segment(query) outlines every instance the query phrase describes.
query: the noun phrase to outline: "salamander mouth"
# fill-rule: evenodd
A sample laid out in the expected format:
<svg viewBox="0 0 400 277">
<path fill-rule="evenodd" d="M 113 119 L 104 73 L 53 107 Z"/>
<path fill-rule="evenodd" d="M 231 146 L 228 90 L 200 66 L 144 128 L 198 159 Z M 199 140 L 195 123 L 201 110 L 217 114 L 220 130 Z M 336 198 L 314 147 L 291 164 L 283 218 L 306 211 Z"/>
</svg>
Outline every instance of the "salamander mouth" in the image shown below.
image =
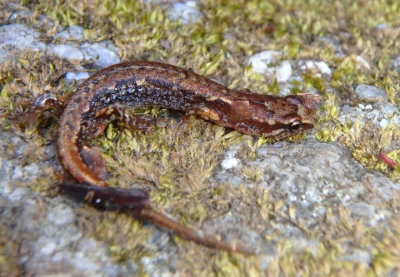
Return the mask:
<svg viewBox="0 0 400 277">
<path fill-rule="evenodd" d="M 308 131 L 309 130 L 310 130 L 315 126 L 312 124 L 306 123 L 302 123 L 300 127 L 298 129 L 294 130 L 290 130 L 284 127 L 274 130 L 262 133 L 263 137 L 267 138 L 271 138 L 277 140 L 282 140 L 301 134 Z"/>
</svg>

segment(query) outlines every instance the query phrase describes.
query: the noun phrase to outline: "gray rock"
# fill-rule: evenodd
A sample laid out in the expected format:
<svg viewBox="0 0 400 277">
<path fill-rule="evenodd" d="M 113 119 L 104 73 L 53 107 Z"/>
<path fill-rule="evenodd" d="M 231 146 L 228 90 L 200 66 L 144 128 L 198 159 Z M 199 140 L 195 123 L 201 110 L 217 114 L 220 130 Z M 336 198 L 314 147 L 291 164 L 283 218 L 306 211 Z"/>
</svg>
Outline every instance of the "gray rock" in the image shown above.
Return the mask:
<svg viewBox="0 0 400 277">
<path fill-rule="evenodd" d="M 20 24 L 11 24 L 7 25 L 0 26 L 0 63 L 10 59 L 11 55 L 18 52 L 29 49 L 33 51 L 39 51 L 45 49 L 45 44 L 39 40 L 40 34 L 35 30 L 24 25 Z"/>
<path fill-rule="evenodd" d="M 17 139 L 14 134 L 2 131 L 0 135 L 0 186 L 0 202 L 1 210 L 0 225 L 11 240 L 18 243 L 19 263 L 28 275 L 43 276 L 60 275 L 71 276 L 111 276 L 134 275 L 135 271 L 131 266 L 129 275 L 126 268 L 112 262 L 109 258 L 105 247 L 102 243 L 89 238 L 85 239 L 83 234 L 76 222 L 75 210 L 65 202 L 65 197 L 54 198 L 44 197 L 30 188 L 30 180 L 44 175 L 41 169 L 47 163 L 39 160 L 26 166 L 20 156 L 7 156 L 5 145 L 12 145 L 17 148 L 26 144 L 23 140 Z M 16 176 L 16 167 L 20 173 Z M 18 178 L 18 184 L 13 180 Z"/>
<path fill-rule="evenodd" d="M 61 204 L 56 206 L 48 213 L 47 218 L 50 222 L 58 226 L 61 226 L 66 225 L 72 223 L 75 218 L 75 216 L 73 210 L 69 207 L 63 204 Z"/>
<path fill-rule="evenodd" d="M 316 39 L 328 44 L 334 49 L 335 53 L 335 54 L 338 58 L 342 57 L 346 56 L 345 55 L 342 48 L 341 44 L 336 39 L 329 37 L 319 37 L 321 38 L 316 38 Z"/>
<path fill-rule="evenodd" d="M 338 118 L 339 121 L 344 124 L 349 121 L 353 123 L 356 121 L 358 121 L 364 124 L 369 121 L 382 128 L 390 124 L 400 124 L 400 112 L 397 106 L 387 101 L 380 101 L 372 105 L 370 104 L 367 105 L 361 104 L 355 107 L 353 106 L 345 105 L 341 108 L 341 112 Z"/>
<path fill-rule="evenodd" d="M 64 41 L 69 41 L 71 40 L 76 41 L 83 40 L 84 38 L 84 30 L 82 27 L 78 26 L 69 26 L 67 29 L 57 34 L 52 38 L 54 39 L 58 39 Z"/>
<path fill-rule="evenodd" d="M 387 97 L 384 91 L 374 86 L 362 84 L 361 84 L 356 87 L 355 92 L 358 96 L 360 98 L 363 100 L 368 101 L 382 101 L 387 100 Z"/>
<path fill-rule="evenodd" d="M 400 56 L 398 56 L 398 57 L 394 59 L 391 65 L 392 70 L 393 69 L 395 69 L 399 70 L 400 64 Z"/>
<path fill-rule="evenodd" d="M 311 71 L 318 75 L 316 76 L 320 76 L 324 75 L 329 77 L 330 78 L 332 74 L 332 70 L 329 66 L 328 64 L 323 61 L 309 60 L 301 60 L 297 61 L 297 66 L 301 71 L 306 72 Z"/>
<path fill-rule="evenodd" d="M 290 61 L 287 60 L 282 62 L 277 70 L 276 77 L 277 81 L 280 83 L 288 82 L 290 79 L 292 75 L 293 71 L 293 69 Z"/>
<path fill-rule="evenodd" d="M 381 24 L 378 24 L 376 28 L 379 30 L 383 30 L 388 28 L 388 25 L 384 23 L 379 23 Z"/>
<path fill-rule="evenodd" d="M 255 181 L 243 178 L 241 184 L 248 187 L 261 189 L 269 191 L 273 202 L 280 201 L 296 208 L 296 216 L 311 229 L 324 217 L 328 208 L 340 206 L 346 207 L 350 210 L 353 220 L 362 220 L 375 227 L 394 216 L 386 206 L 382 205 L 382 200 L 389 201 L 395 197 L 392 191 L 400 191 L 400 183 L 393 183 L 390 179 L 379 174 L 371 174 L 352 159 L 350 153 L 342 146 L 336 143 L 326 144 L 310 140 L 296 144 L 282 143 L 283 148 L 272 145 L 267 145 L 257 150 L 258 156 L 256 160 L 241 159 L 238 153 L 235 157 L 240 160 L 243 166 L 259 172 L 260 180 Z M 306 243 L 307 239 L 298 229 L 289 231 L 287 224 L 273 226 L 271 232 L 277 232 L 285 235 L 299 248 L 301 244 L 306 248 L 311 247 L 312 242 Z M 220 167 L 216 174 L 217 179 L 229 180 L 241 175 L 241 169 Z M 255 247 L 261 247 L 261 253 L 271 246 L 258 240 L 245 242 Z M 224 226 L 233 226 L 228 218 L 222 217 L 217 220 Z M 232 210 L 244 211 L 239 203 L 232 203 Z M 236 190 L 237 183 L 233 184 L 227 181 Z M 370 187 L 376 193 L 371 193 L 366 187 Z"/>
<path fill-rule="evenodd" d="M 72 44 L 60 44 L 58 45 L 50 45 L 48 51 L 48 53 L 56 55 L 60 58 L 65 59 L 72 61 L 81 61 L 85 58 L 81 50 L 76 46 Z"/>
<path fill-rule="evenodd" d="M 173 21 L 181 20 L 183 24 L 194 23 L 199 20 L 202 19 L 203 15 L 201 13 L 196 7 L 197 5 L 195 1 L 187 1 L 183 3 L 178 2 L 173 4 L 172 8 L 170 10 L 169 16 L 172 22 Z"/>
<path fill-rule="evenodd" d="M 56 44 L 51 44 L 47 46 L 47 53 L 55 55 L 62 59 L 66 59 L 73 62 L 79 62 L 84 60 L 93 61 L 97 67 L 102 68 L 120 62 L 118 54 L 118 49 L 111 41 L 105 41 L 91 44 L 89 43 L 85 43 L 80 46 L 76 44 L 72 43 L 72 41 L 78 41 L 84 39 L 83 28 L 78 26 L 72 26 L 67 29 L 56 34 L 53 39 L 64 41 L 70 41 L 70 43 Z M 42 42 L 39 41 L 40 34 L 35 30 L 27 27 L 21 24 L 8 24 L 0 27 L 0 63 L 4 61 L 9 60 L 12 54 L 25 50 L 42 51 L 46 49 L 46 45 Z"/>
<path fill-rule="evenodd" d="M 89 73 L 87 72 L 67 72 L 65 78 L 68 80 L 80 80 L 87 79 L 89 77 Z"/>
<path fill-rule="evenodd" d="M 371 67 L 368 62 L 365 58 L 361 56 L 357 56 L 356 59 L 357 62 L 359 66 L 360 67 L 367 70 L 371 70 Z"/>
<path fill-rule="evenodd" d="M 255 54 L 248 59 L 248 64 L 250 64 L 254 72 L 265 75 L 270 75 L 274 73 L 275 69 L 275 67 L 271 67 L 270 63 L 276 62 L 282 55 L 282 53 L 278 51 L 272 50 L 266 50 Z"/>
<path fill-rule="evenodd" d="M 86 60 L 94 61 L 95 65 L 100 68 L 106 67 L 113 64 L 119 63 L 120 61 L 119 57 L 117 53 L 117 49 L 109 40 L 104 42 L 96 43 L 91 44 L 87 43 L 82 44 L 81 48 L 85 55 Z"/>
</svg>

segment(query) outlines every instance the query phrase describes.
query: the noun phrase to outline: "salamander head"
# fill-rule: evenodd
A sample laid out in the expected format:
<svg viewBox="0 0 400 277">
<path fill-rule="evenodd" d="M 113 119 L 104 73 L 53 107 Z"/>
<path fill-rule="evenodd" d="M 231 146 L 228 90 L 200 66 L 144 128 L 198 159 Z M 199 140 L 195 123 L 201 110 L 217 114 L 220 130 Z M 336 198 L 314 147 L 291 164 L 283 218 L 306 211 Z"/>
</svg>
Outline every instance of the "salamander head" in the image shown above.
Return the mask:
<svg viewBox="0 0 400 277">
<path fill-rule="evenodd" d="M 284 106 L 279 113 L 276 109 L 274 116 L 275 121 L 276 119 L 276 125 L 271 124 L 264 126 L 264 131 L 263 135 L 266 137 L 272 136 L 272 138 L 283 139 L 302 133 L 313 128 L 316 121 L 316 113 L 322 104 L 321 97 L 310 94 L 299 94 L 297 95 L 292 95 L 282 98 L 279 102 L 283 101 Z"/>
<path fill-rule="evenodd" d="M 316 112 L 321 105 L 321 97 L 310 94 L 302 94 L 292 95 L 285 97 L 276 97 L 267 95 L 251 94 L 247 92 L 236 91 L 231 97 L 217 101 L 212 109 L 218 114 L 216 122 L 221 125 L 233 128 L 243 133 L 277 139 L 278 140 L 287 138 L 304 132 L 313 128 L 316 120 Z M 218 112 L 223 110 L 223 114 Z"/>
</svg>

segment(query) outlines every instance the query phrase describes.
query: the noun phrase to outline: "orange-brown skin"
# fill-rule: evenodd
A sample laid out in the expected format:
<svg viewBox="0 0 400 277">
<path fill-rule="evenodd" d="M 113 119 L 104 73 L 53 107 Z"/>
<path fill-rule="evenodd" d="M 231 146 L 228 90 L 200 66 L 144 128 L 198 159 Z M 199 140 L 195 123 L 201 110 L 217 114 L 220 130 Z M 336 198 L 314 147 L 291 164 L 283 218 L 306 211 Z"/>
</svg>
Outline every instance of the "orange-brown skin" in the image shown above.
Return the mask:
<svg viewBox="0 0 400 277">
<path fill-rule="evenodd" d="M 312 128 L 315 121 L 315 113 L 321 102 L 320 97 L 309 94 L 303 94 L 281 97 L 253 94 L 247 90 L 239 91 L 230 89 L 191 71 L 166 64 L 151 62 L 134 62 L 114 65 L 104 69 L 93 75 L 80 86 L 67 104 L 60 120 L 58 141 L 57 143 L 59 155 L 62 163 L 78 182 L 94 186 L 90 188 L 79 185 L 71 186 L 65 185 L 63 189 L 87 194 L 85 198 L 94 204 L 104 201 L 122 209 L 136 209 L 141 217 L 149 218 L 161 225 L 172 229 L 184 237 L 217 248 L 248 253 L 249 251 L 211 239 L 201 238 L 197 235 L 193 235 L 193 231 L 158 213 L 151 208 L 146 194 L 139 190 L 131 200 L 125 200 L 123 192 L 99 188 L 107 186 L 101 165 L 93 165 L 91 161 L 99 160 L 99 155 L 87 146 L 88 140 L 101 132 L 110 120 L 121 119 L 133 128 L 144 128 L 151 120 L 132 116 L 124 112 L 126 107 L 160 107 L 183 111 L 189 115 L 195 115 L 222 126 L 232 128 L 246 134 L 282 139 L 301 133 Z M 140 204 L 126 204 L 138 199 Z M 187 234 L 180 229 L 185 229 Z"/>
</svg>

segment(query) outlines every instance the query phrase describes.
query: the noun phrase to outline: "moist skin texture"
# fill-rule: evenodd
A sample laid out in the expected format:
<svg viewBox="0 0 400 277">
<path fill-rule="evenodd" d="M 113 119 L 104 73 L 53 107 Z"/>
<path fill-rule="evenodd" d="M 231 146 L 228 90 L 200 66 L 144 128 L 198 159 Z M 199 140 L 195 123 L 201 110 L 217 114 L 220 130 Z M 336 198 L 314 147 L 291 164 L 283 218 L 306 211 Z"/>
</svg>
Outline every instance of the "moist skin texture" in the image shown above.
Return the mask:
<svg viewBox="0 0 400 277">
<path fill-rule="evenodd" d="M 131 128 L 144 130 L 154 124 L 155 120 L 146 116 L 131 115 L 126 108 L 159 107 L 182 111 L 189 115 L 194 115 L 222 126 L 235 129 L 242 133 L 273 138 L 278 140 L 299 134 L 312 128 L 315 121 L 315 113 L 321 103 L 320 97 L 309 94 L 301 94 L 282 97 L 254 94 L 247 90 L 232 90 L 191 71 L 166 64 L 151 62 L 134 62 L 114 65 L 97 72 L 84 82 L 68 102 L 61 117 L 57 145 L 60 158 L 64 166 L 81 185 L 62 185 L 63 190 L 84 195 L 84 200 L 103 208 L 134 210 L 136 214 L 174 231 L 187 239 L 196 241 L 205 245 L 222 249 L 247 253 L 251 252 L 244 248 L 200 236 L 194 231 L 183 226 L 152 209 L 149 203 L 147 193 L 139 190 L 124 191 L 111 188 L 101 188 L 108 186 L 105 180 L 105 171 L 101 157 L 97 150 L 89 148 L 87 144 L 90 139 L 101 133 L 111 120 L 121 120 Z"/>
</svg>

